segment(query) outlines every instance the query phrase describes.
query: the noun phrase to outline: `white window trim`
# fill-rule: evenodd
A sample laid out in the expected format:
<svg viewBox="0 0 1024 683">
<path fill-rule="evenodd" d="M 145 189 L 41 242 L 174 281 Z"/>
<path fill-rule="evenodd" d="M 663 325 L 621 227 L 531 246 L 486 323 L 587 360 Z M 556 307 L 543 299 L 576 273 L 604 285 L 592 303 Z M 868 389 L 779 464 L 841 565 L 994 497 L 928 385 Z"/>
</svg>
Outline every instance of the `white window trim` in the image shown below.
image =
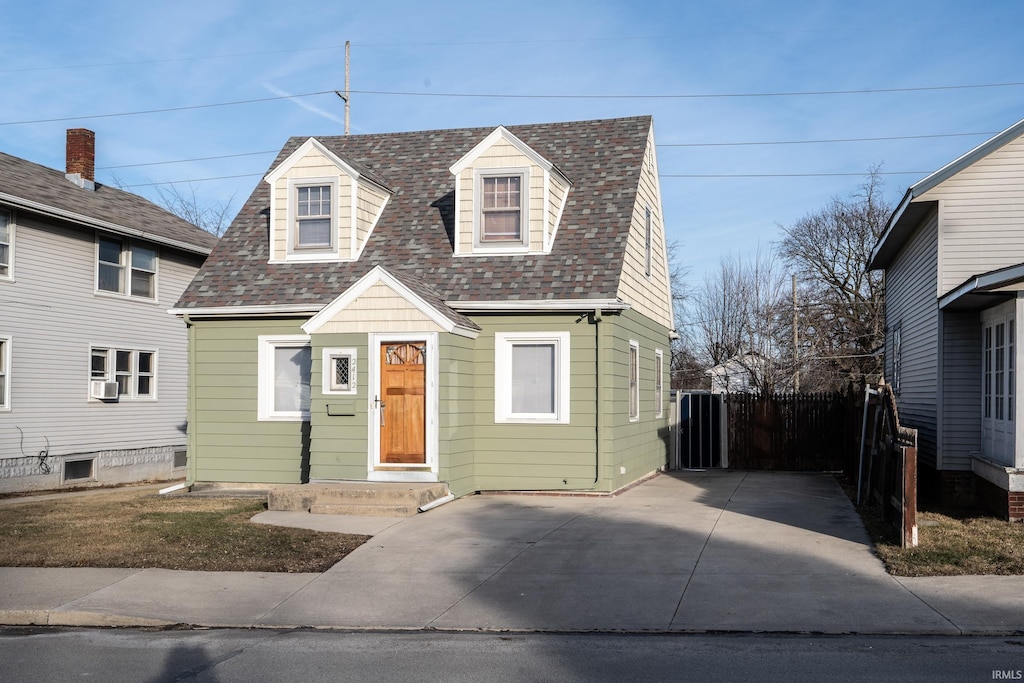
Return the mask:
<svg viewBox="0 0 1024 683">
<path fill-rule="evenodd" d="M 357 373 L 358 369 L 357 358 L 357 350 L 353 348 L 330 347 L 322 350 L 322 393 L 326 395 L 357 395 Z M 350 380 L 348 389 L 333 389 L 333 358 L 343 356 L 349 357 L 350 368 L 349 366 Z"/>
<path fill-rule="evenodd" d="M 629 354 L 627 364 L 628 413 L 630 422 L 638 422 L 640 414 L 640 349 L 639 342 L 631 339 L 629 342 Z M 636 384 L 632 385 L 630 379 L 634 374 L 635 370 Z"/>
<path fill-rule="evenodd" d="M 503 167 L 501 168 L 482 168 L 474 169 L 473 191 L 473 249 L 475 253 L 526 253 L 530 250 L 530 167 Z M 510 176 L 521 176 L 521 212 L 520 219 L 521 241 L 495 242 L 482 241 L 483 187 L 483 179 L 490 177 L 507 177 Z"/>
<path fill-rule="evenodd" d="M 131 349 L 119 346 L 91 345 L 88 350 L 89 368 L 89 381 L 101 379 L 92 375 L 92 357 L 95 351 L 104 351 L 106 355 L 106 364 L 104 381 L 111 382 L 117 382 L 116 357 L 117 351 L 131 353 L 131 375 L 130 386 L 131 390 L 127 393 L 119 393 L 117 400 L 145 401 L 156 401 L 158 397 L 159 375 L 159 355 L 156 349 Z M 146 395 L 138 395 L 139 359 L 139 353 L 147 353 L 152 354 L 151 393 Z M 93 398 L 90 391 L 87 395 L 89 402 L 98 403 L 105 403 L 102 399 Z"/>
<path fill-rule="evenodd" d="M 155 303 L 159 302 L 159 276 L 161 255 L 157 245 L 150 243 L 130 239 L 126 237 L 110 233 L 97 233 L 94 242 L 94 291 L 96 295 Z M 118 292 L 102 289 L 99 285 L 99 254 L 101 238 L 120 241 L 121 245 L 123 276 L 122 287 L 124 291 Z M 145 271 L 153 273 L 153 296 L 132 295 L 131 290 L 131 278 L 133 269 L 132 260 L 133 253 L 132 249 L 135 244 L 155 252 L 154 271 Z"/>
<path fill-rule="evenodd" d="M 275 380 L 274 375 L 274 350 L 279 346 L 296 346 L 303 345 L 310 346 L 310 335 L 258 335 L 258 421 L 310 421 L 310 410 L 290 411 L 274 411 Z"/>
<path fill-rule="evenodd" d="M 11 411 L 12 402 L 11 389 L 12 384 L 11 375 L 12 343 L 12 336 L 0 336 L 0 370 L 4 371 L 0 380 L 0 398 L 2 398 L 2 402 L 0 402 L 0 412 L 7 412 Z"/>
<path fill-rule="evenodd" d="M 552 424 L 570 424 L 570 332 L 495 332 L 495 423 Z M 512 346 L 521 343 L 533 344 L 542 343 L 551 343 L 555 345 L 555 413 L 513 413 L 511 409 L 512 379 Z"/>
<path fill-rule="evenodd" d="M 0 209 L 0 216 L 6 216 L 8 236 L 8 251 L 7 274 L 0 273 L 0 281 L 14 281 L 15 277 L 15 231 L 14 211 L 5 209 Z"/>
<path fill-rule="evenodd" d="M 653 271 L 652 216 L 651 207 L 648 205 L 645 210 L 645 240 L 644 265 L 645 275 L 649 280 L 652 276 Z"/>
<path fill-rule="evenodd" d="M 285 232 L 287 261 L 340 261 L 339 248 L 340 221 L 339 217 L 340 195 L 340 180 L 338 176 L 299 178 L 289 178 L 287 182 L 287 224 Z M 330 223 L 331 245 L 323 247 L 297 247 L 297 218 L 298 190 L 302 187 L 317 187 L 328 185 L 331 189 L 331 212 Z"/>
<path fill-rule="evenodd" d="M 655 417 L 660 418 L 664 417 L 664 352 L 660 349 L 655 349 Z"/>
</svg>

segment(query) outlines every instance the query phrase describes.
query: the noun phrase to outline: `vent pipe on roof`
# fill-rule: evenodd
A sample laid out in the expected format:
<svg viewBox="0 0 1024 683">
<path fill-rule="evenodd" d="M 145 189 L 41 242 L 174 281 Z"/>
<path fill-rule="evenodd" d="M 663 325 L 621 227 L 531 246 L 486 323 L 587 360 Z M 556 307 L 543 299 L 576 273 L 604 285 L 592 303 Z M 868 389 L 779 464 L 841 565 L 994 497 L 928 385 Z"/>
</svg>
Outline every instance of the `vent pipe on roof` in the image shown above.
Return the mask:
<svg viewBox="0 0 1024 683">
<path fill-rule="evenodd" d="M 67 129 L 66 142 L 66 178 L 80 187 L 91 191 L 95 190 L 94 176 L 95 170 L 95 132 L 83 128 Z"/>
</svg>

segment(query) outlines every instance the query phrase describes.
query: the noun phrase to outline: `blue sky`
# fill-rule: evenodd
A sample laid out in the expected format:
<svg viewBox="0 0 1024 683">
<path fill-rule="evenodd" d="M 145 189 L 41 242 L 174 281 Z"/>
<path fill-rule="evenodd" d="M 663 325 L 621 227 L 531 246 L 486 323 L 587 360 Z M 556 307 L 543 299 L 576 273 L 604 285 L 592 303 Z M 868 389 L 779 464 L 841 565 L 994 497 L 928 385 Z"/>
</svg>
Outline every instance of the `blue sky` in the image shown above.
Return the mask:
<svg viewBox="0 0 1024 683">
<path fill-rule="evenodd" d="M 344 41 L 351 40 L 352 134 L 573 120 L 648 114 L 654 115 L 666 224 L 694 283 L 727 252 L 744 254 L 778 239 L 780 228 L 856 190 L 870 166 L 881 165 L 887 198 L 895 203 L 909 185 L 1024 117 L 1024 4 L 1018 0 L 845 1 L 588 2 L 443 2 L 280 3 L 261 0 L 37 2 L 0 0 L 5 35 L 0 44 L 0 151 L 62 170 L 66 127 L 87 127 L 97 132 L 97 181 L 116 182 L 153 199 L 157 182 L 193 181 L 178 188 L 209 204 L 244 201 L 288 136 L 343 133 L 343 102 L 330 91 L 344 89 Z M 227 106 L 183 108 L 320 92 L 327 94 Z M 89 117 L 177 108 L 148 114 Z"/>
</svg>

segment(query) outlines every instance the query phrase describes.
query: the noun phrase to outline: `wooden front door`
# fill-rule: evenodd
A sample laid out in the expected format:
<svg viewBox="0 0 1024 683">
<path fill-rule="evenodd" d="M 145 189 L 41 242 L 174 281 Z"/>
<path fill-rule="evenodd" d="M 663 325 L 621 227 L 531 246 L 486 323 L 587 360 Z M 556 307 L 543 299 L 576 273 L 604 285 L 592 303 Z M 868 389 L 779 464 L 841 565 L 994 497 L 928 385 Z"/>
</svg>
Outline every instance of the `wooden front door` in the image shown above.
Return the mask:
<svg viewBox="0 0 1024 683">
<path fill-rule="evenodd" d="M 425 439 L 426 409 L 425 381 L 426 377 L 426 341 L 385 343 L 380 344 L 381 391 L 380 424 L 380 464 L 421 465 L 426 463 L 426 443 Z"/>
</svg>

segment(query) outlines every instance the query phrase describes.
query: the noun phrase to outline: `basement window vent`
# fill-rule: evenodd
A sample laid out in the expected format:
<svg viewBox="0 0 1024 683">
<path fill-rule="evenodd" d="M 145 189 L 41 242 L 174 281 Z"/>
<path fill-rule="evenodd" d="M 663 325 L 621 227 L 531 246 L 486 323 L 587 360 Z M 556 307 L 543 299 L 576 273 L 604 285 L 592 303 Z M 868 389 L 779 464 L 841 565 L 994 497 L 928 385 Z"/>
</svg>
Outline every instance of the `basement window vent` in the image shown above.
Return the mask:
<svg viewBox="0 0 1024 683">
<path fill-rule="evenodd" d="M 64 482 L 92 479 L 95 459 L 85 459 L 83 460 L 65 461 L 64 466 Z"/>
<path fill-rule="evenodd" d="M 173 467 L 177 469 L 186 467 L 188 462 L 187 455 L 187 450 L 182 449 L 180 450 L 175 450 L 173 460 Z"/>
</svg>

